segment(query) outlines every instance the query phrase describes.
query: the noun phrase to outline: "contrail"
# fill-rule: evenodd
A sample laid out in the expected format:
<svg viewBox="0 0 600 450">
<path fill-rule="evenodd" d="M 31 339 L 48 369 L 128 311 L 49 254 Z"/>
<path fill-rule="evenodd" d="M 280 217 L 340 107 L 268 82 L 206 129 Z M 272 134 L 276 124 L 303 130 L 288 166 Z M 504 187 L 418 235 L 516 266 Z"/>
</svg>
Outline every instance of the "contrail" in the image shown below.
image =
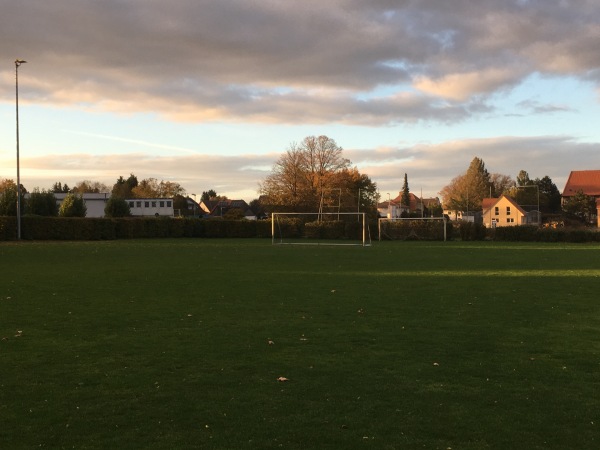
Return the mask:
<svg viewBox="0 0 600 450">
<path fill-rule="evenodd" d="M 179 147 L 159 144 L 149 142 L 145 141 L 126 138 L 115 136 L 106 135 L 84 132 L 72 130 L 62 130 L 68 133 L 91 137 L 122 142 L 145 146 L 155 148 L 161 149 L 174 150 L 183 152 L 191 154 L 198 154 L 198 152 L 188 148 Z"/>
</svg>

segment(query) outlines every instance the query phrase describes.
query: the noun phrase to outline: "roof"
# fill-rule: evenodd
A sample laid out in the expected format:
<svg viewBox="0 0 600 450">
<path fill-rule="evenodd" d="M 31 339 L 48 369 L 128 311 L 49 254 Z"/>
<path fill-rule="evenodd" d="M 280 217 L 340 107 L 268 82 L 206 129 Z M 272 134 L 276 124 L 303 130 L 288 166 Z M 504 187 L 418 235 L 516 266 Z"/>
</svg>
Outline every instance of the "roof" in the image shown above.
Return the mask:
<svg viewBox="0 0 600 450">
<path fill-rule="evenodd" d="M 503 194 L 498 198 L 486 198 L 482 199 L 482 210 L 484 213 L 492 208 L 504 198 L 510 202 L 521 214 L 526 215 L 527 213 L 514 199 L 508 196 Z"/>
<path fill-rule="evenodd" d="M 210 200 L 205 202 L 201 202 L 200 206 L 204 205 L 205 206 L 204 210 L 208 209 L 208 213 L 213 216 L 221 216 L 231 209 L 239 209 L 243 210 L 245 216 L 255 215 L 254 214 L 247 203 L 243 200 L 228 200 Z"/>
<path fill-rule="evenodd" d="M 567 197 L 575 195 L 578 191 L 582 191 L 584 194 L 596 197 L 600 197 L 600 170 L 584 170 L 582 171 L 571 171 L 568 179 L 562 194 L 563 197 Z"/>
<path fill-rule="evenodd" d="M 408 206 L 410 211 L 420 210 L 422 205 L 429 208 L 432 204 L 436 205 L 440 204 L 438 198 L 429 198 L 427 199 L 418 197 L 413 193 L 409 191 L 410 204 L 405 206 L 402 202 L 402 192 L 399 192 L 399 194 L 396 198 L 392 200 L 392 204 L 398 205 L 404 207 Z"/>
</svg>

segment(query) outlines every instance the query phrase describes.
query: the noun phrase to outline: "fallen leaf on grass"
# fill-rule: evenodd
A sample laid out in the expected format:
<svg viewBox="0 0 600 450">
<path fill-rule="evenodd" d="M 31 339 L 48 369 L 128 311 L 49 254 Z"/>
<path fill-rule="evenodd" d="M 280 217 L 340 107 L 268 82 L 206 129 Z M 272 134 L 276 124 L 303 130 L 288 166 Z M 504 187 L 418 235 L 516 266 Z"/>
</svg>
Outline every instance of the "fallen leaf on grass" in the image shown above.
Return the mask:
<svg viewBox="0 0 600 450">
<path fill-rule="evenodd" d="M 278 380 L 276 381 L 281 382 L 286 382 L 290 380 L 285 377 L 280 377 L 276 379 Z"/>
<path fill-rule="evenodd" d="M 435 362 L 432 364 L 435 366 L 439 366 L 439 363 Z"/>
<path fill-rule="evenodd" d="M 274 345 L 274 341 L 270 340 L 268 340 L 268 345 Z"/>
</svg>

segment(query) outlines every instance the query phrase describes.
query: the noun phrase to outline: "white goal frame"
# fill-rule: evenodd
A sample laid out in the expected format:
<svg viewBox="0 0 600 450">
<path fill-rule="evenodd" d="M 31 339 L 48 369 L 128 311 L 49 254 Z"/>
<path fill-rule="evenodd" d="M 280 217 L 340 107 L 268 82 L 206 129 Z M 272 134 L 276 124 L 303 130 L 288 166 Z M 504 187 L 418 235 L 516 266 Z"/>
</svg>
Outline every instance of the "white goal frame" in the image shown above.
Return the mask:
<svg viewBox="0 0 600 450">
<path fill-rule="evenodd" d="M 443 230 L 444 242 L 447 241 L 447 219 L 444 215 L 443 217 L 418 217 L 414 218 L 408 217 L 384 218 L 378 218 L 378 240 L 381 241 L 382 239 L 382 229 L 381 224 L 384 222 L 409 221 L 422 221 L 435 220 L 443 222 Z"/>
<path fill-rule="evenodd" d="M 271 214 L 272 245 L 313 245 L 344 246 L 371 246 L 371 241 L 370 234 L 368 231 L 368 225 L 366 213 L 354 212 L 333 212 L 329 213 L 325 212 L 306 212 L 302 213 L 288 212 L 280 212 Z M 277 216 L 314 216 L 319 218 L 323 216 L 350 216 L 350 215 L 358 218 L 359 222 L 362 222 L 362 242 L 358 243 L 350 243 L 346 242 L 342 243 L 326 242 L 276 242 L 276 220 Z"/>
</svg>

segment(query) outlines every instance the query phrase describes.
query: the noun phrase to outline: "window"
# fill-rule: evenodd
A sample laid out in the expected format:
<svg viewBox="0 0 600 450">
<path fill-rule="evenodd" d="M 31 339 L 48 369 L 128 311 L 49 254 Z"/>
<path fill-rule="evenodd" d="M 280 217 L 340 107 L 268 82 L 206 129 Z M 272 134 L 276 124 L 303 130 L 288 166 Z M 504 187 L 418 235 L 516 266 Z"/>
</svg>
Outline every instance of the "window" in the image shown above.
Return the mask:
<svg viewBox="0 0 600 450">
<path fill-rule="evenodd" d="M 142 202 L 140 201 L 136 201 L 136 207 L 141 208 L 142 204 Z"/>
<path fill-rule="evenodd" d="M 506 214 L 507 216 L 511 214 L 510 207 L 511 206 L 507 206 L 506 209 Z"/>
<path fill-rule="evenodd" d="M 129 201 L 128 203 L 130 208 L 133 207 L 134 207 L 134 201 Z"/>
<path fill-rule="evenodd" d="M 495 215 L 499 215 L 499 208 L 497 205 L 495 208 Z"/>
<path fill-rule="evenodd" d="M 512 218 L 507 218 L 507 223 L 513 223 L 514 221 L 514 219 Z"/>
<path fill-rule="evenodd" d="M 166 203 L 164 201 L 160 201 L 159 204 L 159 205 L 161 208 L 164 207 L 164 203 Z"/>
<path fill-rule="evenodd" d="M 151 204 L 147 201 L 146 202 L 145 200 L 144 205 L 147 209 L 150 205 Z"/>
<path fill-rule="evenodd" d="M 167 207 L 171 207 L 171 201 L 167 201 Z"/>
<path fill-rule="evenodd" d="M 156 207 L 157 203 L 156 201 L 152 201 L 152 207 Z"/>
</svg>

